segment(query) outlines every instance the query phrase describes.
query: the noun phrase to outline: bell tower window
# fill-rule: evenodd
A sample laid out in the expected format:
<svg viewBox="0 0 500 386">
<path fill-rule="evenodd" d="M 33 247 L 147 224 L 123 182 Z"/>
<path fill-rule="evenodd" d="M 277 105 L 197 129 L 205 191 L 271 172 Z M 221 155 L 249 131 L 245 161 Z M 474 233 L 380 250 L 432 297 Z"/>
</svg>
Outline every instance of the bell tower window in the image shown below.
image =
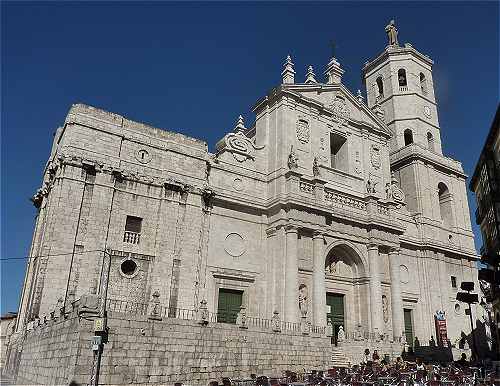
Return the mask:
<svg viewBox="0 0 500 386">
<path fill-rule="evenodd" d="M 378 94 L 377 97 L 379 98 L 383 98 L 384 96 L 384 90 L 382 78 L 380 75 L 376 80 Z"/>
<path fill-rule="evenodd" d="M 410 129 L 406 129 L 404 132 L 404 140 L 405 146 L 407 146 L 413 143 L 413 134 L 411 130 Z"/>
<path fill-rule="evenodd" d="M 440 216 L 442 220 L 444 226 L 448 227 L 452 225 L 452 196 L 448 188 L 444 183 L 440 182 L 438 185 L 438 196 L 439 202 Z"/>
<path fill-rule="evenodd" d="M 425 75 L 421 72 L 420 75 L 419 80 L 420 78 L 420 86 L 422 94 L 427 95 L 427 83 Z"/>
<path fill-rule="evenodd" d="M 399 87 L 400 91 L 408 91 L 407 82 L 406 72 L 405 69 L 399 69 L 398 72 L 398 79 Z"/>
<path fill-rule="evenodd" d="M 428 149 L 434 152 L 435 151 L 434 144 L 434 139 L 432 133 L 429 132 L 427 133 Z"/>
</svg>

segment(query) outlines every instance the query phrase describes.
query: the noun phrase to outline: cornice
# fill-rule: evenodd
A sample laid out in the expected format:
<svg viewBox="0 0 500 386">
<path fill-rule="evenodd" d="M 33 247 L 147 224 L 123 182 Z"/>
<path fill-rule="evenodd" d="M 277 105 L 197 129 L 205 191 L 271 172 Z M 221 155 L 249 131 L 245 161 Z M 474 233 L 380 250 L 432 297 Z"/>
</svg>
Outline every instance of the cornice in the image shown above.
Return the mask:
<svg viewBox="0 0 500 386">
<path fill-rule="evenodd" d="M 460 162 L 447 157 L 441 156 L 432 152 L 418 144 L 414 143 L 404 147 L 395 151 L 390 154 L 390 161 L 391 169 L 398 169 L 403 166 L 414 160 L 420 160 L 432 164 L 436 169 L 440 169 L 448 173 L 454 174 L 466 180 L 467 176 L 462 169 Z"/>
</svg>

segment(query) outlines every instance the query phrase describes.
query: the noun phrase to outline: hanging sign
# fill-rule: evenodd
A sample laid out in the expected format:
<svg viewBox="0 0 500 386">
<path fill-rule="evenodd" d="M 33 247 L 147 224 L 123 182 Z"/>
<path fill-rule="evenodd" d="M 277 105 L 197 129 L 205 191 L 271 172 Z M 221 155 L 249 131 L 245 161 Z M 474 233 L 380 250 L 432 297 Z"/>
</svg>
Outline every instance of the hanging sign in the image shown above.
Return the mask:
<svg viewBox="0 0 500 386">
<path fill-rule="evenodd" d="M 436 334 L 439 346 L 448 347 L 447 328 L 446 322 L 445 313 L 444 311 L 437 311 L 435 315 L 434 316 L 435 322 Z"/>
</svg>

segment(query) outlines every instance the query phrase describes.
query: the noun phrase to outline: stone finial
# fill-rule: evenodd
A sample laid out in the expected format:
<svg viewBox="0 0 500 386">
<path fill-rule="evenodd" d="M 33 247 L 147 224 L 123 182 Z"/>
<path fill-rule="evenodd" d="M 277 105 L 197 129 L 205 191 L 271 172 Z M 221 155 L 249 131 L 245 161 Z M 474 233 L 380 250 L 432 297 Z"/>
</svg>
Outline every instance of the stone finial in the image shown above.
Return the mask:
<svg viewBox="0 0 500 386">
<path fill-rule="evenodd" d="M 315 74 L 312 66 L 309 66 L 308 69 L 306 76 L 305 84 L 317 83 L 316 79 L 315 78 Z"/>
<path fill-rule="evenodd" d="M 157 320 L 161 320 L 160 309 L 160 302 L 159 297 L 160 299 L 160 294 L 158 290 L 155 290 L 152 295 L 152 298 L 150 302 L 150 308 L 149 319 Z"/>
<path fill-rule="evenodd" d="M 236 324 L 241 328 L 243 329 L 247 329 L 248 327 L 247 322 L 246 307 L 244 306 L 240 306 L 240 310 L 237 316 Z"/>
<path fill-rule="evenodd" d="M 328 318 L 326 332 L 328 337 L 332 337 L 334 332 L 333 330 L 333 326 L 330 320 Z"/>
<path fill-rule="evenodd" d="M 285 84 L 294 84 L 294 76 L 295 74 L 294 65 L 291 59 L 290 55 L 288 55 L 286 61 L 284 65 L 284 68 L 281 75 L 282 75 L 282 83 Z"/>
<path fill-rule="evenodd" d="M 357 98 L 358 102 L 363 103 L 364 101 L 363 96 L 360 89 L 358 89 L 357 92 Z"/>
<path fill-rule="evenodd" d="M 340 326 L 339 329 L 337 336 L 337 342 L 340 344 L 345 341 L 346 338 L 345 333 L 343 326 Z"/>
<path fill-rule="evenodd" d="M 341 79 L 344 72 L 345 71 L 341 68 L 340 64 L 335 57 L 332 57 L 326 68 L 325 74 L 327 77 L 327 84 L 337 84 L 341 83 Z"/>
<path fill-rule="evenodd" d="M 271 319 L 272 324 L 272 328 L 273 332 L 281 332 L 281 320 L 279 314 L 279 312 L 275 310 L 273 313 L 272 320 Z"/>
<path fill-rule="evenodd" d="M 234 132 L 236 132 L 245 131 L 246 129 L 244 125 L 244 120 L 242 116 L 243 115 L 239 115 L 236 126 L 235 125 Z"/>
<path fill-rule="evenodd" d="M 307 321 L 307 317 L 304 315 L 302 315 L 301 318 L 300 325 L 301 333 L 304 335 L 309 335 L 311 331 L 311 326 L 310 322 Z"/>
<path fill-rule="evenodd" d="M 207 301 L 204 299 L 200 301 L 200 306 L 198 310 L 198 323 L 203 325 L 207 325 L 209 321 L 209 314 L 207 305 Z"/>
</svg>

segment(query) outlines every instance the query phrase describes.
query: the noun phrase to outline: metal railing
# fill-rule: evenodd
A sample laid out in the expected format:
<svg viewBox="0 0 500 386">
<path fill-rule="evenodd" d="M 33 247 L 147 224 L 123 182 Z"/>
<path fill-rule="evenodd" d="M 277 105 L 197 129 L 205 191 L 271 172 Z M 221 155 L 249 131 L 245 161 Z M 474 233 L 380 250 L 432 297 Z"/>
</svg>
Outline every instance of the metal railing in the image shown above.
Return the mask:
<svg viewBox="0 0 500 386">
<path fill-rule="evenodd" d="M 176 308 L 170 307 L 162 307 L 158 304 L 151 303 L 151 304 L 118 299 L 108 299 L 106 303 L 108 311 L 145 316 L 152 316 L 164 318 L 171 318 L 197 321 L 200 317 L 199 311 L 191 309 Z M 241 327 L 252 327 L 263 330 L 276 330 L 276 321 L 268 319 L 251 316 L 245 316 L 243 324 L 241 315 L 230 314 L 222 311 L 217 313 L 211 312 L 206 312 L 204 320 L 209 323 L 222 323 L 239 325 Z M 301 323 L 289 322 L 279 320 L 279 331 L 289 331 L 297 333 L 303 332 L 303 327 Z M 314 334 L 325 335 L 327 330 L 326 327 L 310 325 L 309 331 Z"/>
</svg>

